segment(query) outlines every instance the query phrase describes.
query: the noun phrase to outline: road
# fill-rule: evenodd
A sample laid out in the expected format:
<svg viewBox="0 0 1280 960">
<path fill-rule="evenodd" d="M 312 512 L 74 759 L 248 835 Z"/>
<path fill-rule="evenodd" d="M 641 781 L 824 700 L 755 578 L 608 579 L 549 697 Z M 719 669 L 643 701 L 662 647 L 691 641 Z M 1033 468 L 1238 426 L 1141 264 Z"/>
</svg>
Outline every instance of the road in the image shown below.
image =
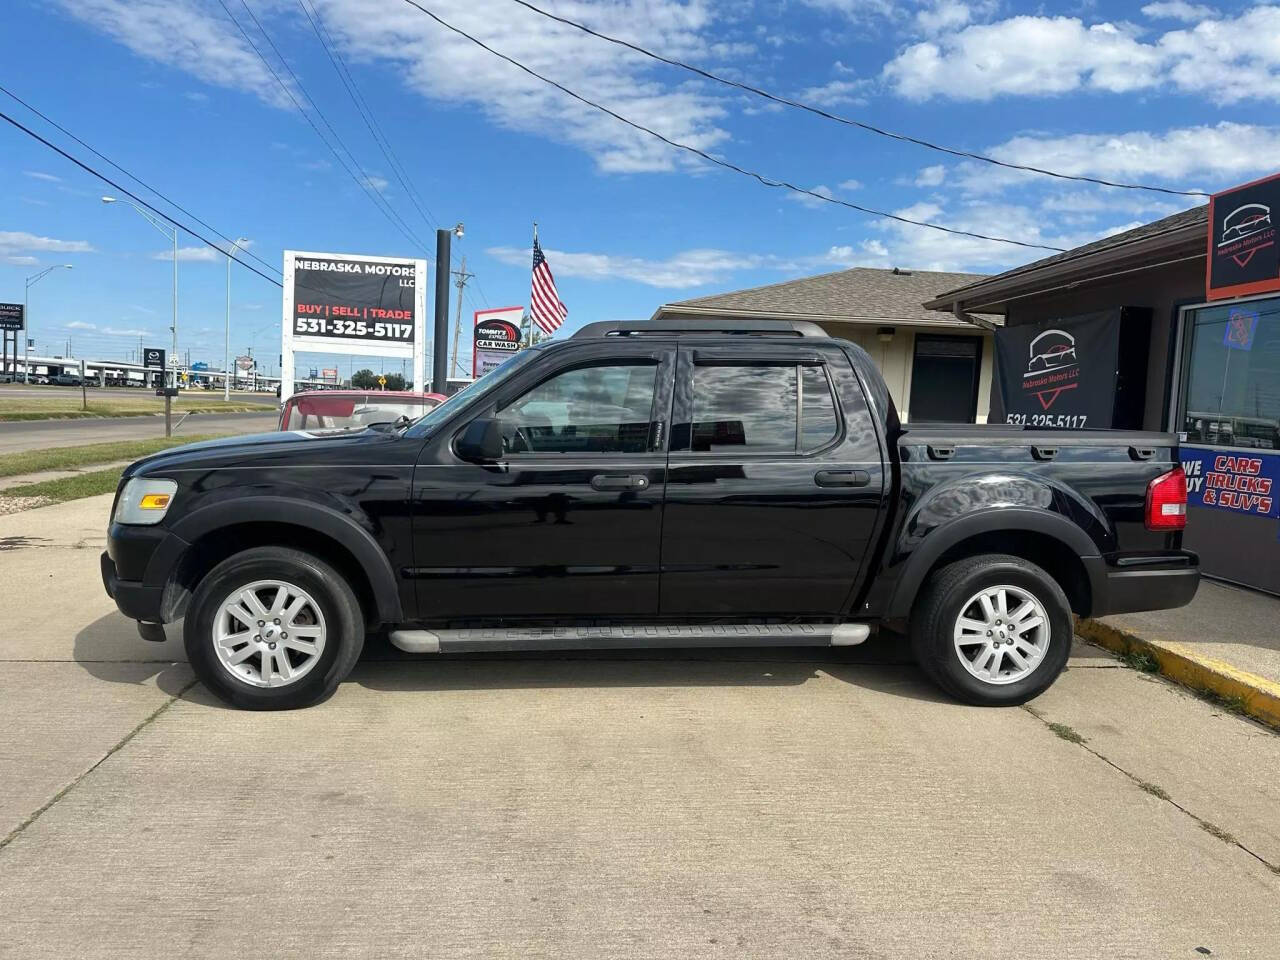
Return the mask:
<svg viewBox="0 0 1280 960">
<path fill-rule="evenodd" d="M 164 437 L 164 420 L 162 416 L 138 416 L 132 417 L 0 422 L 0 455 L 28 450 L 127 440 Z M 266 432 L 275 429 L 279 416 L 273 412 L 230 414 L 190 414 L 175 431 L 175 436 L 221 433 L 243 433 Z"/>
<path fill-rule="evenodd" d="M 1274 958 L 1280 938 L 1280 737 L 1089 647 L 1078 647 L 1063 678 L 1028 709 L 975 709 L 947 701 L 920 677 L 891 639 L 851 650 L 675 651 L 577 655 L 403 658 L 377 642 L 331 701 L 307 710 L 269 714 L 227 710 L 194 681 L 173 626 L 165 644 L 145 644 L 102 593 L 97 567 L 110 496 L 0 518 L 0 583 L 6 584 L 0 655 L 0 954 L 7 958 L 343 957 L 554 958 L 981 958 Z"/>
</svg>

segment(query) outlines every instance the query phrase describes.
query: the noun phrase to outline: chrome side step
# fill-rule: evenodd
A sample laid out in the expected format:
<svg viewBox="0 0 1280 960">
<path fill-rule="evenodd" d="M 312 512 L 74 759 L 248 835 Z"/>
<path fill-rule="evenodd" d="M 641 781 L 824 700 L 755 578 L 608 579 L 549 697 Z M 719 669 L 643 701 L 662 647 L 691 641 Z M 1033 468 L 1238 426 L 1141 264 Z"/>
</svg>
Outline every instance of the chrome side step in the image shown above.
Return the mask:
<svg viewBox="0 0 1280 960">
<path fill-rule="evenodd" d="M 389 634 L 392 644 L 403 651 L 414 653 L 667 647 L 700 646 L 748 646 L 817 645 L 850 646 L 862 643 L 869 637 L 870 626 L 860 623 L 837 624 L 762 624 L 632 625 L 472 628 L 431 630 L 411 629 L 394 630 Z"/>
</svg>

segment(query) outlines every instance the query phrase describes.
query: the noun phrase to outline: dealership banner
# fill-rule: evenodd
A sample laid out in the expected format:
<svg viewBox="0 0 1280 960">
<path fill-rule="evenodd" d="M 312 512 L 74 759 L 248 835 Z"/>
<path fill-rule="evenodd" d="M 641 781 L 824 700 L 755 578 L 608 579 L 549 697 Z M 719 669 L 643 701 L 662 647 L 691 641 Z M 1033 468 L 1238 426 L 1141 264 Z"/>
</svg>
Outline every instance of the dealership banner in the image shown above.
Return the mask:
<svg viewBox="0 0 1280 960">
<path fill-rule="evenodd" d="M 1001 402 L 992 421 L 1046 428 L 1081 429 L 1110 427 L 1115 404 L 1120 316 L 1115 310 L 999 329 L 994 333 L 999 387 L 998 398 L 993 391 L 993 404 Z"/>
<path fill-rule="evenodd" d="M 1210 300 L 1280 291 L 1280 255 L 1274 218 L 1280 215 L 1280 174 L 1215 194 L 1210 200 L 1206 276 L 1206 296 Z"/>
<path fill-rule="evenodd" d="M 425 357 L 424 326 L 426 309 L 427 265 L 425 260 L 382 256 L 285 250 L 284 257 L 281 399 L 286 401 L 294 387 L 295 352 L 316 352 L 413 360 L 413 381 L 419 390 L 425 381 Z"/>
<path fill-rule="evenodd" d="M 472 376 L 477 378 L 487 373 L 509 358 L 515 352 L 519 350 L 521 322 L 524 314 L 523 305 L 474 311 L 473 366 Z"/>
<path fill-rule="evenodd" d="M 1279 516 L 1277 489 L 1280 485 L 1280 454 L 1266 454 L 1236 449 L 1226 450 L 1183 446 L 1180 450 L 1181 461 L 1187 477 L 1188 504 L 1192 506 L 1211 507 L 1248 515 L 1273 518 Z"/>
</svg>

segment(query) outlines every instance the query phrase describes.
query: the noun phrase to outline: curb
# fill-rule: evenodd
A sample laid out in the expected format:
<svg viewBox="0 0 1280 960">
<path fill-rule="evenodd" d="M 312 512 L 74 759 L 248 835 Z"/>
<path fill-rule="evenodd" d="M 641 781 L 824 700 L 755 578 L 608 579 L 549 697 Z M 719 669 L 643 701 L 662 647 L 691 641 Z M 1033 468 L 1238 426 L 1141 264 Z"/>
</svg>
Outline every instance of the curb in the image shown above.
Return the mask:
<svg viewBox="0 0 1280 960">
<path fill-rule="evenodd" d="M 1239 704 L 1243 713 L 1280 731 L 1280 684 L 1232 666 L 1224 661 L 1200 655 L 1185 645 L 1174 642 L 1144 638 L 1099 620 L 1080 618 L 1076 625 L 1076 633 L 1088 641 L 1118 654 L 1142 652 L 1153 658 L 1158 665 L 1159 673 L 1171 680 L 1196 692 L 1213 694 Z"/>
</svg>

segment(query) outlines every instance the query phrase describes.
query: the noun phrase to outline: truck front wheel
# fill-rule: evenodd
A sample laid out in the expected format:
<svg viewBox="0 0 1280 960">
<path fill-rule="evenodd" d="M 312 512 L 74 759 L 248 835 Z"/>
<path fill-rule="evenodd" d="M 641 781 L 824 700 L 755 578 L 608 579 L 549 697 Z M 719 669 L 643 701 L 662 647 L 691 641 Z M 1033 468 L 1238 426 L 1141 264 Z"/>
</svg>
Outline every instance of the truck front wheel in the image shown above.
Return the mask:
<svg viewBox="0 0 1280 960">
<path fill-rule="evenodd" d="M 220 698 L 235 706 L 250 709 L 288 709 L 309 705 L 330 695 L 355 664 L 363 646 L 364 628 L 359 603 L 345 579 L 330 566 L 311 554 L 289 548 L 261 547 L 237 553 L 215 566 L 196 588 L 184 625 L 184 642 L 188 657 L 198 677 Z"/>
<path fill-rule="evenodd" d="M 1069 604 L 1061 587 L 1041 567 L 1016 556 L 990 554 L 961 559 L 933 573 L 918 596 L 909 622 L 913 654 L 924 671 L 944 690 L 964 702 L 981 705 L 1018 705 L 1045 691 L 1065 667 L 1070 651 L 1072 628 Z"/>
</svg>

